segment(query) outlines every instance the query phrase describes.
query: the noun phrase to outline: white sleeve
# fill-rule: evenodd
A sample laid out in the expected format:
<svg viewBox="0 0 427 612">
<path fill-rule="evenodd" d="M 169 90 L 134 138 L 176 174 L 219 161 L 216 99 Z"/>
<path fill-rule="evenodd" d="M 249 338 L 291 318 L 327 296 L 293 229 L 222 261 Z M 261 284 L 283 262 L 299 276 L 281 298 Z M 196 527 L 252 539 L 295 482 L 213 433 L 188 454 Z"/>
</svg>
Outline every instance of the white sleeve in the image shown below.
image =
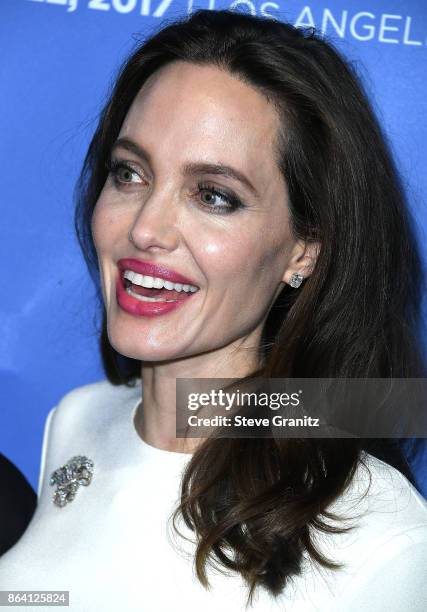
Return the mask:
<svg viewBox="0 0 427 612">
<path fill-rule="evenodd" d="M 43 438 L 41 455 L 41 459 L 39 476 L 37 498 L 40 499 L 45 470 L 46 462 L 46 457 L 49 444 L 49 436 L 51 428 L 51 424 L 52 418 L 56 407 L 52 408 L 48 414 L 45 422 Z"/>
<path fill-rule="evenodd" d="M 339 599 L 339 608 L 348 612 L 359 612 L 363 611 L 376 612 L 425 612 L 427 608 L 427 582 L 426 578 L 427 556 L 427 528 L 424 524 L 392 537 L 372 558 L 370 558 L 347 587 L 344 597 Z"/>
</svg>

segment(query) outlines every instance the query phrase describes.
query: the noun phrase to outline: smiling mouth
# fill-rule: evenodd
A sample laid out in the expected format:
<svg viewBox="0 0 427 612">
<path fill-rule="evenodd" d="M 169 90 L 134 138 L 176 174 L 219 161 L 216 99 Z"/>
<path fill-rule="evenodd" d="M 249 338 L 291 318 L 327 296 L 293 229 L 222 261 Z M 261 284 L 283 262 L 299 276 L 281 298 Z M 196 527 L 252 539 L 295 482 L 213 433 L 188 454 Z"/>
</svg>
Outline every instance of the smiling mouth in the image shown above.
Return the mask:
<svg viewBox="0 0 427 612">
<path fill-rule="evenodd" d="M 197 286 L 171 282 L 161 278 L 144 275 L 139 274 L 131 270 L 124 270 L 121 275 L 122 280 L 125 290 L 129 295 L 142 302 L 173 302 L 182 301 L 188 298 L 199 290 Z"/>
</svg>

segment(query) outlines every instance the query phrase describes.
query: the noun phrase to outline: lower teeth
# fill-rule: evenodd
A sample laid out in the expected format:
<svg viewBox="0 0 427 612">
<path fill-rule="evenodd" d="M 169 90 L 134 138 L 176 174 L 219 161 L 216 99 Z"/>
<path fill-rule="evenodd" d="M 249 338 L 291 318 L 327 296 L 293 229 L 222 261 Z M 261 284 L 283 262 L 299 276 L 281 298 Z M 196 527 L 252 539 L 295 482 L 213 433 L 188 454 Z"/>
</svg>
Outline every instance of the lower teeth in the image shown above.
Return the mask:
<svg viewBox="0 0 427 612">
<path fill-rule="evenodd" d="M 140 295 L 135 293 L 129 288 L 128 289 L 127 287 L 126 292 L 133 297 L 141 301 L 150 302 L 172 302 L 179 301 L 174 299 L 166 300 L 162 298 L 149 297 Z"/>
</svg>

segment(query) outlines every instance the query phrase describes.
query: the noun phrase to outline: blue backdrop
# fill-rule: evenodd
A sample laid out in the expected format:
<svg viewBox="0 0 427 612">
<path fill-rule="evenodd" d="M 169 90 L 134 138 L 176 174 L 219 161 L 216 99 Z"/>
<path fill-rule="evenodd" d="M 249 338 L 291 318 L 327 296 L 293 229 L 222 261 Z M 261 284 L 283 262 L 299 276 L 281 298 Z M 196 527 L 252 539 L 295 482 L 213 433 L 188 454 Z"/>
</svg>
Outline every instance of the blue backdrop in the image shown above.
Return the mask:
<svg viewBox="0 0 427 612">
<path fill-rule="evenodd" d="M 193 0 L 0 0 L 1 155 L 1 269 L 4 287 L 0 304 L 0 386 L 1 392 L 0 451 L 8 456 L 23 472 L 35 489 L 37 485 L 43 428 L 47 413 L 69 389 L 104 378 L 97 347 L 98 337 L 94 292 L 73 232 L 73 188 L 100 109 L 120 63 L 135 45 L 135 37 L 143 37 L 167 22 L 198 8 L 230 8 L 321 29 L 356 66 L 392 145 L 419 228 L 424 258 L 427 254 L 425 237 L 427 176 L 426 100 L 427 6 L 424 0 L 331 0 L 317 1 L 281 0 L 277 2 L 244 0 L 231 3 Z M 417 457 L 409 455 L 418 475 L 420 487 L 427 496 L 427 479 L 422 473 L 423 451 Z"/>
</svg>

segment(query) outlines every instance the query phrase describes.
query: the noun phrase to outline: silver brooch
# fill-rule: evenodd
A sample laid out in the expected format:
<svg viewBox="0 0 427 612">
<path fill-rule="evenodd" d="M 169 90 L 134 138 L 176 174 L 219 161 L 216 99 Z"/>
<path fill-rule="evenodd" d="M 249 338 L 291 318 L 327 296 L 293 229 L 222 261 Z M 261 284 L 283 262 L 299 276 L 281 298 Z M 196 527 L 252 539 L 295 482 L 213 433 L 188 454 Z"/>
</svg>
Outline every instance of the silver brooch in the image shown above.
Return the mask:
<svg viewBox="0 0 427 612">
<path fill-rule="evenodd" d="M 65 464 L 53 472 L 50 479 L 50 486 L 56 485 L 57 488 L 53 496 L 53 501 L 57 506 L 62 507 L 73 500 L 80 485 L 87 486 L 91 483 L 94 465 L 93 461 L 84 456 L 74 456 Z"/>
</svg>

